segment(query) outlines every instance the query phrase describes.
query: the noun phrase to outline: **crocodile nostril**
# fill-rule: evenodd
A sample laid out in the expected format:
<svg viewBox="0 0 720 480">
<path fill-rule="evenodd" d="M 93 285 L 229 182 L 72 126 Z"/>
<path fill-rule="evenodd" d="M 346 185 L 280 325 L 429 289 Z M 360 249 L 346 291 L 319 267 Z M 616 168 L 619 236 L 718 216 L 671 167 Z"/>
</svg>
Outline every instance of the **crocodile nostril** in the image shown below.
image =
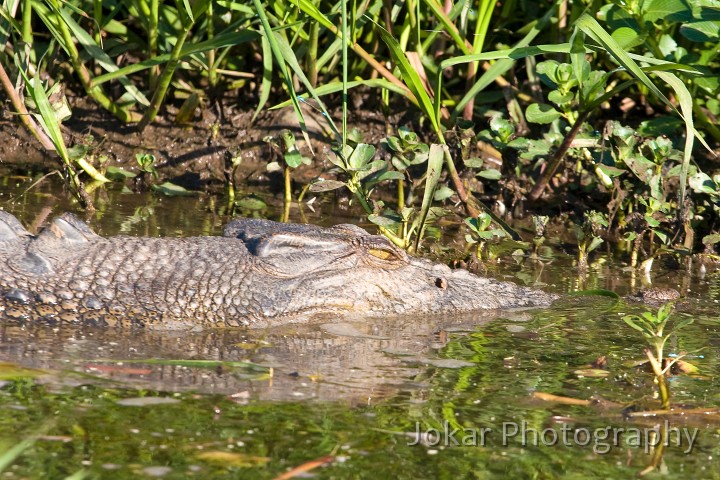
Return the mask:
<svg viewBox="0 0 720 480">
<path fill-rule="evenodd" d="M 446 289 L 448 284 L 446 279 L 443 277 L 439 277 L 435 279 L 435 283 L 436 287 L 437 287 L 444 290 L 445 289 Z"/>
</svg>

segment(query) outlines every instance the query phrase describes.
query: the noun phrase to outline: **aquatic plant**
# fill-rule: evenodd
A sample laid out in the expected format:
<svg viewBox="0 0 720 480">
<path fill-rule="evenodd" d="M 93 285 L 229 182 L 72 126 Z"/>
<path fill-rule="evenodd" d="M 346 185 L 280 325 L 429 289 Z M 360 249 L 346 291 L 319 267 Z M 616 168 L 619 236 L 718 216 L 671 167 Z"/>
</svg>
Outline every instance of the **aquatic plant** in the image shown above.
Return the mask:
<svg viewBox="0 0 720 480">
<path fill-rule="evenodd" d="M 274 160 L 268 163 L 267 168 L 268 172 L 282 171 L 283 176 L 285 213 L 284 214 L 285 222 L 289 213 L 289 208 L 292 201 L 291 171 L 303 164 L 307 165 L 311 163 L 310 159 L 302 155 L 296 143 L 295 137 L 291 131 L 286 129 L 281 131 L 277 137 L 269 136 L 264 138 L 264 141 L 270 145 L 280 160 Z"/>
<path fill-rule="evenodd" d="M 487 212 L 483 212 L 474 218 L 470 217 L 465 219 L 465 223 L 468 227 L 470 233 L 466 235 L 465 239 L 468 244 L 476 244 L 475 252 L 476 256 L 480 261 L 487 253 L 487 242 L 495 238 L 501 238 L 505 236 L 505 231 L 499 228 L 490 229 L 492 222 L 492 218 Z"/>
<path fill-rule="evenodd" d="M 588 254 L 602 244 L 604 240 L 599 235 L 600 227 L 607 227 L 607 220 L 605 215 L 599 212 L 593 211 L 584 213 L 582 224 L 575 226 L 575 234 L 578 244 L 578 269 L 582 271 L 587 268 Z"/>
<path fill-rule="evenodd" d="M 669 331 L 665 331 L 674 306 L 673 302 L 669 302 L 658 308 L 657 314 L 647 311 L 639 315 L 626 315 L 622 317 L 625 323 L 642 334 L 650 348 L 645 351 L 654 374 L 659 391 L 662 409 L 670 408 L 670 391 L 667 381 L 667 375 L 671 368 L 681 357 L 677 357 L 667 363 L 664 353 L 664 347 L 669 338 L 679 330 L 693 323 L 694 318 L 686 318 L 676 323 Z"/>
</svg>

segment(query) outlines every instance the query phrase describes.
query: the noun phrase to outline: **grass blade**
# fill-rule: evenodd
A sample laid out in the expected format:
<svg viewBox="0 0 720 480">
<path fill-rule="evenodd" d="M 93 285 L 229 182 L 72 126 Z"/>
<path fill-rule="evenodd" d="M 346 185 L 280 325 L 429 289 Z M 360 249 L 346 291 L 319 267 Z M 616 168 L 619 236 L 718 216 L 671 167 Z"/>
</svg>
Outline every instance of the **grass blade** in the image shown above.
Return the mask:
<svg viewBox="0 0 720 480">
<path fill-rule="evenodd" d="M 25 81 L 26 87 L 38 110 L 39 114 L 37 118 L 43 129 L 52 142 L 56 151 L 65 165 L 70 166 L 70 161 L 68 153 L 60 128 L 59 124 L 45 92 L 39 77 L 39 72 L 31 79 L 23 69 L 19 70 Z"/>
<path fill-rule="evenodd" d="M 262 111 L 269 98 L 272 85 L 272 77 L 273 67 L 271 47 L 266 37 L 262 35 L 261 39 L 261 43 L 263 62 L 263 69 L 262 82 L 260 88 L 260 96 L 258 105 L 250 122 L 254 122 L 259 113 Z"/>
<path fill-rule="evenodd" d="M 397 40 L 386 30 L 377 23 L 375 25 L 379 32 L 382 39 L 388 47 L 394 61 L 400 70 L 405 83 L 417 100 L 418 104 L 422 111 L 430 120 L 436 133 L 440 139 L 443 144 L 445 142 L 441 132 L 439 119 L 434 113 L 434 109 L 433 102 L 425 88 L 420 77 L 410 64 Z"/>
<path fill-rule="evenodd" d="M 303 114 L 293 84 L 292 79 L 289 73 L 281 50 L 276 40 L 276 36 L 271 27 L 266 13 L 260 0 L 253 0 L 256 12 L 261 21 L 263 28 L 264 34 L 271 48 L 271 50 L 285 81 L 295 114 L 306 142 L 312 153 L 312 148 Z"/>
<path fill-rule="evenodd" d="M 640 80 L 643 84 L 649 90 L 659 99 L 675 110 L 675 107 L 650 79 L 640 67 L 624 50 L 602 27 L 593 17 L 585 13 L 578 18 L 575 25 L 587 35 L 599 44 L 624 68 L 631 74 Z"/>
<path fill-rule="evenodd" d="M 507 58 L 500 57 L 472 86 L 458 103 L 451 114 L 451 118 L 455 118 L 461 114 L 466 104 L 480 92 L 509 70 L 514 64 L 516 58 L 525 58 L 516 56 L 520 54 L 528 56 L 531 52 L 525 52 L 521 49 L 528 48 L 540 48 L 541 51 L 548 52 L 557 47 L 562 47 L 562 45 L 546 45 L 538 47 L 527 47 L 550 21 L 559 4 L 558 0 L 553 5 L 546 13 L 515 46 L 515 48 L 507 50 Z M 471 61 L 486 60 L 481 54 L 477 56 L 473 55 L 466 56 L 467 61 Z M 438 85 L 441 85 L 442 77 L 442 71 L 453 64 L 449 62 L 447 66 L 441 66 L 438 75 Z M 486 58 L 490 61 L 494 58 Z M 444 61 L 441 65 L 445 65 Z"/>
<path fill-rule="evenodd" d="M 684 200 L 686 185 L 687 173 L 692 152 L 693 143 L 696 136 L 708 151 L 712 151 L 708 145 L 694 127 L 692 107 L 693 101 L 690 93 L 682 81 L 675 75 L 668 72 L 658 71 L 654 72 L 669 85 L 673 88 L 679 100 L 681 111 L 680 113 L 675 106 L 657 87 L 637 64 L 599 24 L 596 20 L 587 14 L 583 14 L 576 22 L 576 27 L 582 30 L 587 35 L 597 42 L 627 71 L 641 81 L 643 85 L 657 97 L 673 109 L 684 120 L 686 127 L 686 137 L 680 181 L 680 203 Z M 681 203 L 678 209 L 679 213 L 683 211 Z"/>
<path fill-rule="evenodd" d="M 323 115 L 326 119 L 334 134 L 339 137 L 341 136 L 335 125 L 324 104 L 316 93 L 314 88 L 309 81 L 298 61 L 292 48 L 282 34 L 277 32 L 273 32 L 280 52 L 283 58 L 300 80 L 308 92 L 317 103 Z"/>
<path fill-rule="evenodd" d="M 51 428 L 55 425 L 55 421 L 49 421 L 44 424 L 34 433 L 28 436 L 0 455 L 0 472 L 4 471 L 26 450 L 36 443 L 38 436 L 43 435 Z"/>
<path fill-rule="evenodd" d="M 78 25 L 72 17 L 66 10 L 61 8 L 59 12 L 61 16 L 79 42 L 92 58 L 103 68 L 109 72 L 115 72 L 120 69 L 111 58 L 102 50 L 88 33 Z M 151 104 L 148 100 L 130 81 L 126 76 L 120 76 L 116 78 L 126 90 L 137 102 L 146 107 Z"/>
<path fill-rule="evenodd" d="M 24 439 L 7 450 L 0 455 L 0 472 L 4 471 L 7 467 L 11 465 L 22 453 L 33 445 L 37 440 L 37 436 L 31 436 L 31 437 Z"/>
<path fill-rule="evenodd" d="M 442 168 L 445 157 L 450 155 L 447 145 L 441 144 L 432 144 L 430 147 L 423 199 L 420 212 L 418 234 L 415 241 L 415 251 L 417 251 L 424 233 L 425 225 L 429 210 L 432 203 L 436 188 L 439 181 Z"/>
<path fill-rule="evenodd" d="M 386 89 L 393 92 L 407 97 L 410 92 L 407 89 L 401 88 L 395 84 L 385 79 L 380 78 L 378 79 L 356 80 L 347 83 L 348 90 L 359 86 L 363 86 Z M 342 91 L 342 82 L 332 82 L 327 84 L 322 85 L 315 88 L 315 92 L 318 96 L 322 96 Z M 288 100 L 270 107 L 270 110 L 282 108 L 289 106 L 291 102 Z M 303 94 L 298 97 L 304 100 L 308 98 L 309 94 Z"/>
<path fill-rule="evenodd" d="M 390 81 L 400 86 L 406 86 L 390 72 L 382 63 L 378 61 L 369 53 L 357 43 L 352 43 L 350 46 L 353 50 L 359 56 L 381 75 Z M 298 0 L 297 4 L 299 9 L 311 17 L 339 38 L 341 33 L 335 24 L 328 19 L 325 15 L 320 12 L 314 4 L 309 0 Z M 342 44 L 334 42 L 331 47 L 339 49 Z M 369 15 L 364 15 L 368 20 L 373 21 Z M 418 103 L 414 96 L 411 100 L 414 103 Z M 324 54 L 320 61 L 326 59 Z"/>
<path fill-rule="evenodd" d="M 443 69 L 462 64 L 478 61 L 500 60 L 505 59 L 516 60 L 536 55 L 561 53 L 566 54 L 571 52 L 572 46 L 569 42 L 561 44 L 556 44 L 529 46 L 524 46 L 507 49 L 476 54 L 463 55 L 449 58 L 441 62 L 440 68 Z M 588 52 L 592 51 L 588 49 Z"/>
<path fill-rule="evenodd" d="M 182 59 L 191 55 L 205 52 L 214 49 L 219 49 L 234 46 L 257 39 L 261 34 L 250 30 L 244 30 L 239 32 L 228 32 L 216 36 L 211 40 L 183 46 L 179 58 Z M 150 68 L 154 66 L 168 62 L 171 58 L 171 54 L 168 53 L 145 60 L 96 77 L 92 81 L 92 85 L 96 86 L 115 79 Z"/>
<path fill-rule="evenodd" d="M 21 24 L 16 21 L 11 15 L 4 3 L 0 8 L 0 52 L 4 52 L 6 49 L 6 44 L 11 34 L 11 28 L 17 32 L 22 34 L 22 28 L 26 26 L 25 22 Z M 16 0 L 18 3 L 20 0 Z"/>
<path fill-rule="evenodd" d="M 442 7 L 434 0 L 425 0 L 425 3 L 432 12 L 433 14 L 445 28 L 445 30 L 453 40 L 458 48 L 466 54 L 471 54 L 472 52 L 469 42 L 462 38 L 456 27 L 447 15 Z"/>
<path fill-rule="evenodd" d="M 709 146 L 694 128 L 693 113 L 693 98 L 686 86 L 676 75 L 667 72 L 658 71 L 654 73 L 674 89 L 679 102 L 686 129 L 686 134 L 682 165 L 680 175 L 678 214 L 682 215 L 684 211 L 684 201 L 687 182 L 687 174 L 690 164 L 695 136 L 697 136 L 708 150 L 710 150 Z"/>
<path fill-rule="evenodd" d="M 72 475 L 65 477 L 65 480 L 82 480 L 90 476 L 90 472 L 84 469 L 81 469 L 72 474 Z"/>
<path fill-rule="evenodd" d="M 191 25 L 183 27 L 177 36 L 176 42 L 170 55 L 170 59 L 163 70 L 158 82 L 158 84 L 154 92 L 150 106 L 145 112 L 138 124 L 137 129 L 141 132 L 154 120 L 160 108 L 163 103 L 175 71 L 180 62 L 180 55 L 185 40 L 190 33 Z"/>
<path fill-rule="evenodd" d="M 309 0 L 300 0 L 296 3 L 299 9 L 319 23 L 323 27 L 335 33 L 337 30 L 335 23 L 329 20 L 326 15 L 325 15 Z"/>
</svg>

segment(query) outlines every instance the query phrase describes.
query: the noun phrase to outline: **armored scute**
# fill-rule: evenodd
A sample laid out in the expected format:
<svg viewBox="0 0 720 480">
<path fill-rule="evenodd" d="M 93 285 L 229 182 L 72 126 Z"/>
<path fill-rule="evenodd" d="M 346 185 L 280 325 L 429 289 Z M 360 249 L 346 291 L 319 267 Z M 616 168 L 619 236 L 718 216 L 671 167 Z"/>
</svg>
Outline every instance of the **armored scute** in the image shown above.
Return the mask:
<svg viewBox="0 0 720 480">
<path fill-rule="evenodd" d="M 308 321 L 322 313 L 341 316 L 352 314 L 373 315 L 434 314 L 468 312 L 476 310 L 549 305 L 555 297 L 535 290 L 497 281 L 410 256 L 383 237 L 371 235 L 355 225 L 338 225 L 331 228 L 240 218 L 226 225 L 222 237 L 154 238 L 120 236 L 103 239 L 72 214 L 61 215 L 35 237 L 26 231 L 15 217 L 0 210 L 0 318 L 33 321 L 67 322 L 113 326 L 143 326 L 164 329 L 223 326 L 265 326 Z"/>
</svg>

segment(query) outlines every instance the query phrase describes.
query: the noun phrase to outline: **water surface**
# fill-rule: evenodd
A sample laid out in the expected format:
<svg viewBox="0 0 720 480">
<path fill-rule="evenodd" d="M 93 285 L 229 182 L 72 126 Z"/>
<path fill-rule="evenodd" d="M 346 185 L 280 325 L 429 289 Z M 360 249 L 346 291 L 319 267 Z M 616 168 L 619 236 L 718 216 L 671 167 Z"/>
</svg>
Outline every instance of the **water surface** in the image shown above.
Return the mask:
<svg viewBox="0 0 720 480">
<path fill-rule="evenodd" d="M 578 275 L 569 247 L 556 242 L 538 261 L 507 255 L 486 266 L 489 275 L 565 294 L 581 289 L 609 289 L 623 295 L 648 285 L 677 287 L 685 296 L 674 315 L 675 320 L 690 317 L 695 321 L 667 343 L 670 354 L 685 354 L 698 372 L 671 377 L 674 415 L 641 414 L 659 408 L 651 373 L 636 365 L 644 361 L 644 339 L 621 320 L 622 314 L 643 312 L 648 306 L 597 296 L 566 296 L 551 308 L 438 317 L 348 319 L 329 316 L 312 325 L 263 330 L 232 329 L 185 332 L 97 329 L 73 326 L 1 325 L 0 345 L 0 452 L 29 439 L 29 445 L 4 468 L 4 478 L 62 478 L 75 474 L 91 478 L 274 478 L 299 466 L 318 478 L 621 478 L 639 474 L 660 451 L 650 446 L 661 426 L 671 429 L 661 464 L 663 471 L 692 478 L 720 478 L 715 459 L 720 455 L 717 370 L 720 335 L 717 318 L 718 277 L 694 262 L 681 267 L 660 260 L 647 278 L 625 268 L 621 257 L 598 255 L 585 275 Z M 231 214 L 227 199 L 220 196 L 169 197 L 133 193 L 116 186 L 92 193 L 97 212 L 86 218 L 50 178 L 22 195 L 35 180 L 32 175 L 1 178 L 0 207 L 18 216 L 31 229 L 64 210 L 79 213 L 98 233 L 161 236 L 217 235 Z M 311 209 L 293 207 L 290 219 L 326 225 L 359 220 L 348 211 L 320 198 Z M 261 191 L 240 193 L 262 199 L 268 207 L 235 212 L 277 219 L 281 212 L 276 195 Z M 448 244 L 456 237 L 448 228 Z"/>
</svg>

